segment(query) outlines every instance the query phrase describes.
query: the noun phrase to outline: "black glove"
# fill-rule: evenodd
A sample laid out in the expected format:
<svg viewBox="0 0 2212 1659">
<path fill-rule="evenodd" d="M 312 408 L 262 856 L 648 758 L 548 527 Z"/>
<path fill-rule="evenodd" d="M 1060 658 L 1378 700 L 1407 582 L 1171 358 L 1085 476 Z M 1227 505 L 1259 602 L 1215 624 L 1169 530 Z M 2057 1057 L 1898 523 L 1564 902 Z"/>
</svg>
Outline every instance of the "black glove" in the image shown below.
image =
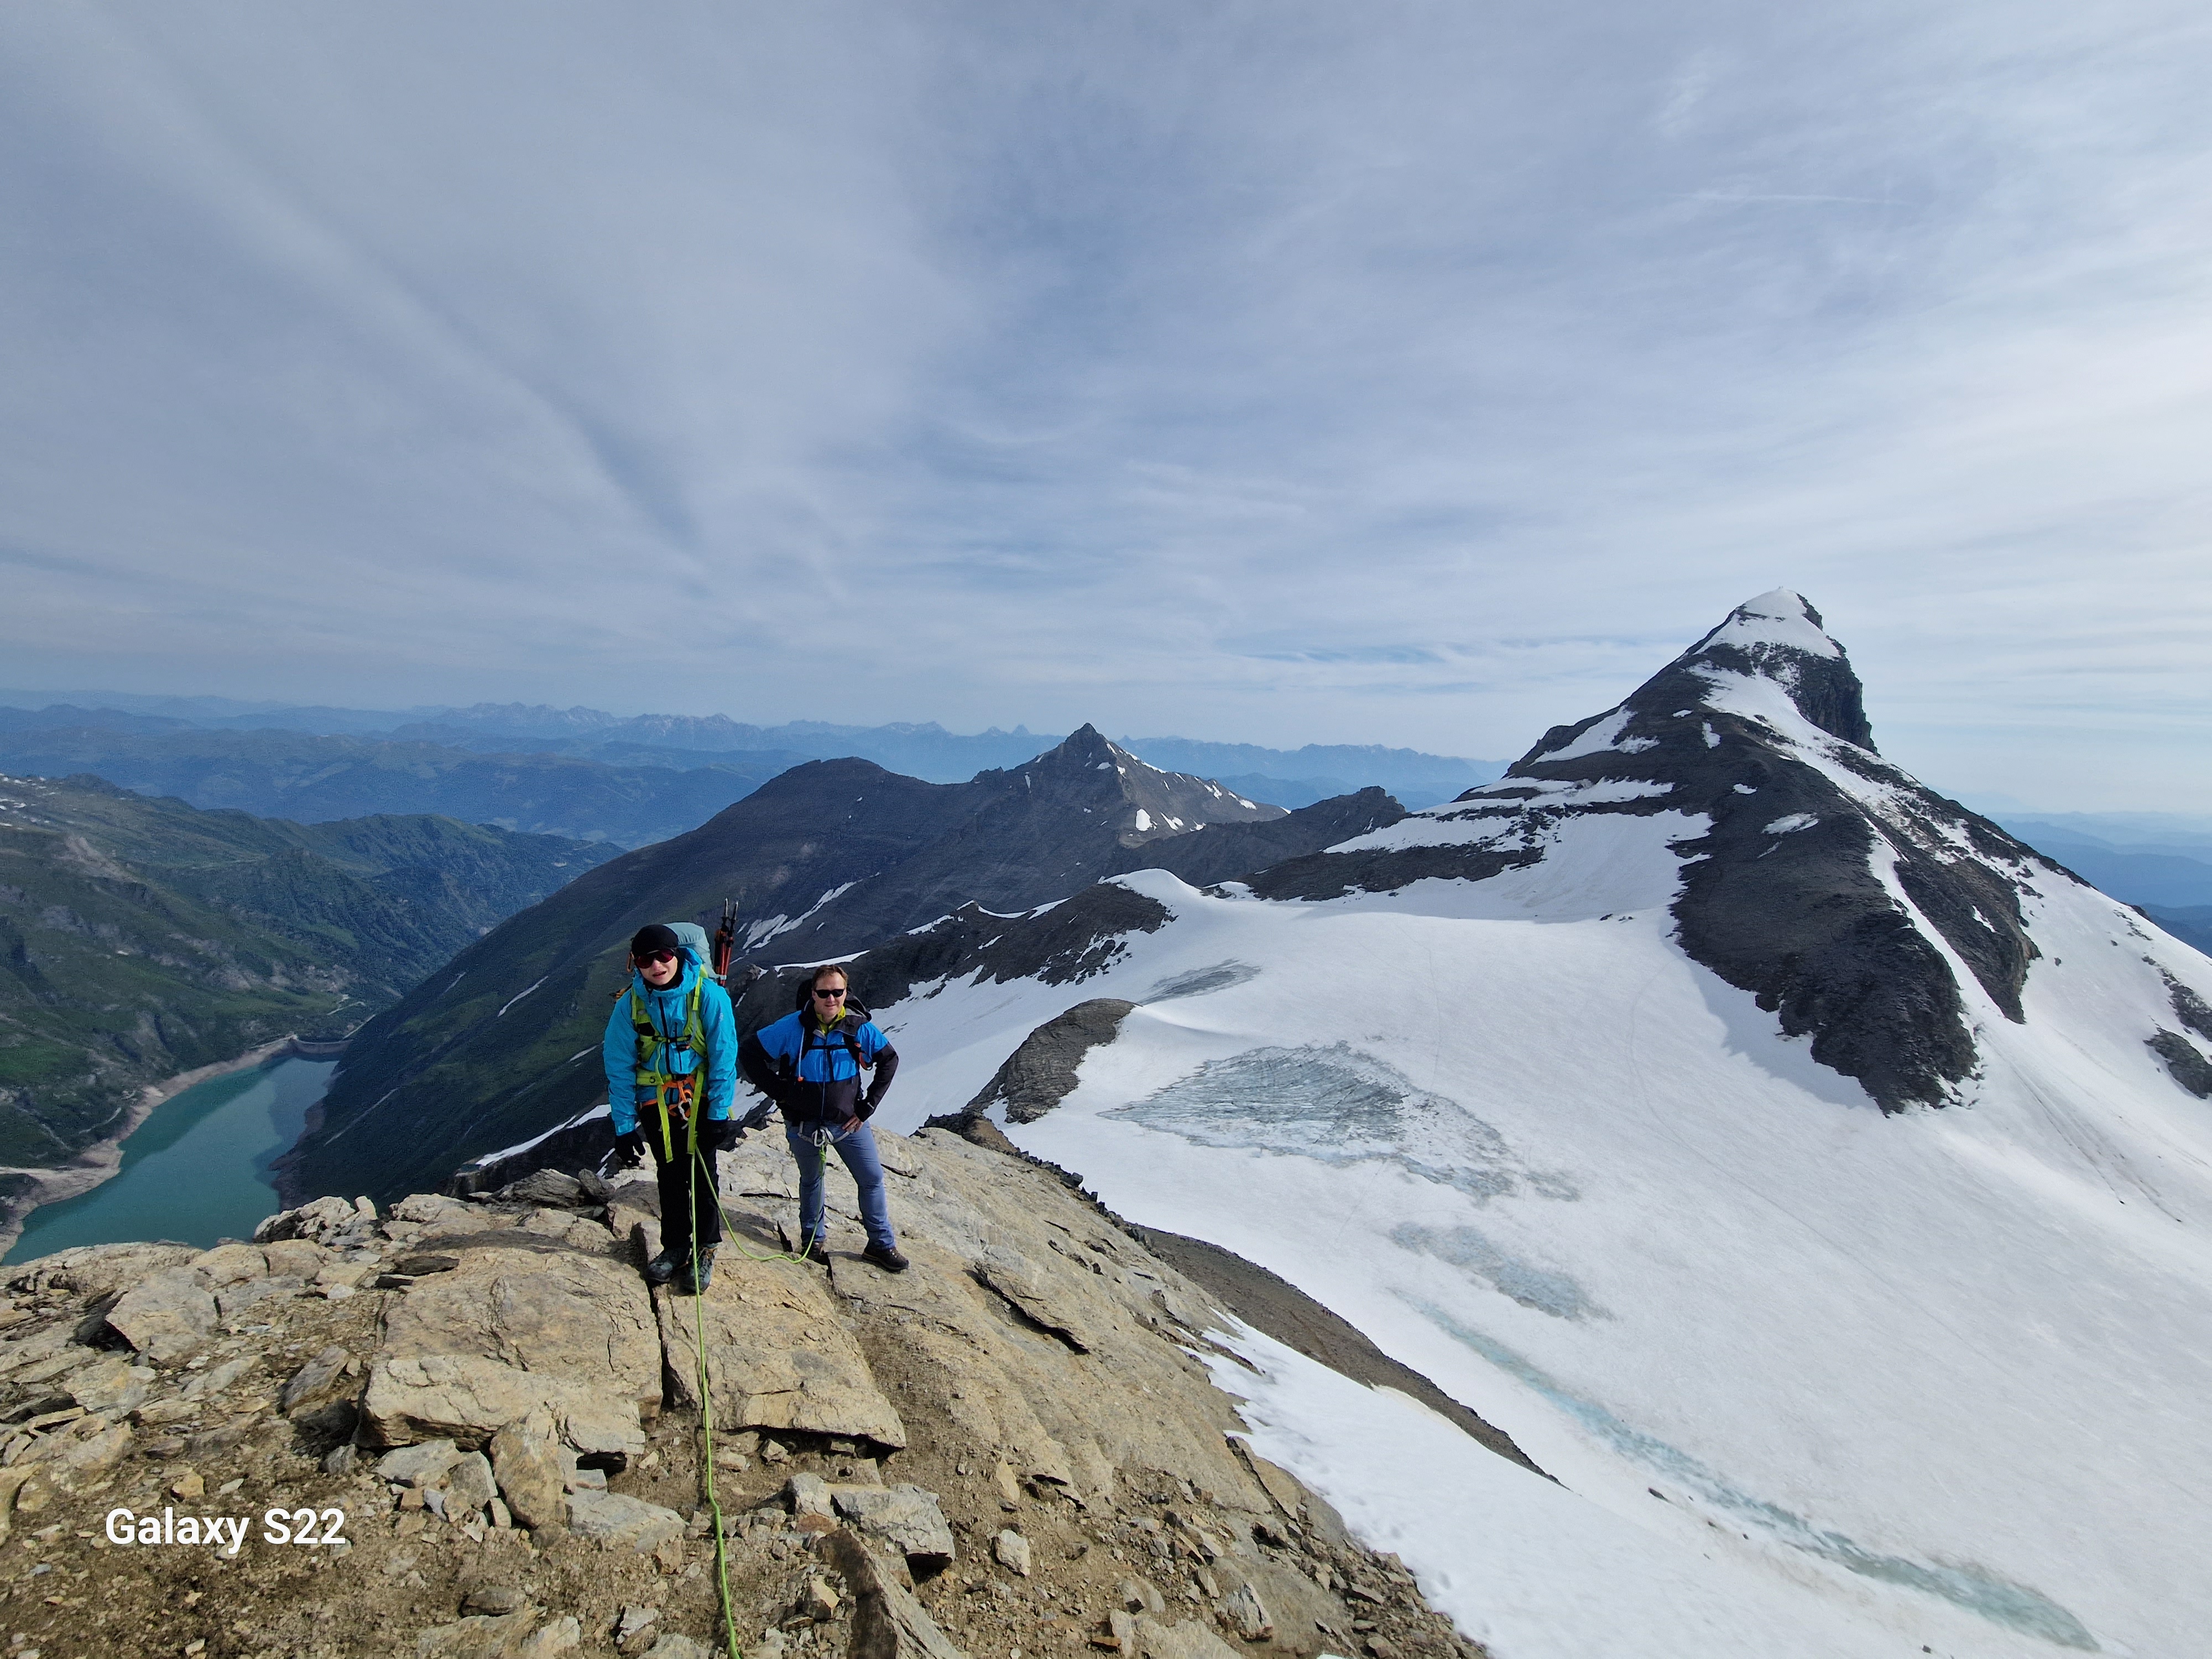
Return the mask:
<svg viewBox="0 0 2212 1659">
<path fill-rule="evenodd" d="M 708 1150 L 716 1153 L 726 1152 L 736 1146 L 742 1137 L 742 1130 L 735 1119 L 725 1118 L 706 1120 L 702 1127 L 702 1141 Z"/>
<path fill-rule="evenodd" d="M 646 1133 L 641 1127 L 635 1127 L 629 1131 L 618 1135 L 616 1141 L 617 1148 L 624 1164 L 633 1167 L 641 1163 L 647 1155 L 648 1143 Z"/>
<path fill-rule="evenodd" d="M 771 1098 L 757 1103 L 738 1122 L 740 1135 L 744 1132 L 765 1129 L 772 1114 L 777 1109 L 777 1103 Z"/>
</svg>

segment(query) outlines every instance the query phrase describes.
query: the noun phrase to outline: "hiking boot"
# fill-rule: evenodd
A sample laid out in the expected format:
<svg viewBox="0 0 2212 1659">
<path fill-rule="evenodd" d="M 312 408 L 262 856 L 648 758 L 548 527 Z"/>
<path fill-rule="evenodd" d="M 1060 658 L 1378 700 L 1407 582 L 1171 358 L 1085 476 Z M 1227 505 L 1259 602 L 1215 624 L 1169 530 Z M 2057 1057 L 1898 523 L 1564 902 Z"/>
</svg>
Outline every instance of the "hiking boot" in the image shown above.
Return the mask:
<svg viewBox="0 0 2212 1659">
<path fill-rule="evenodd" d="M 644 1267 L 644 1277 L 648 1284 L 655 1286 L 667 1284 L 674 1279 L 680 1265 L 678 1258 L 668 1251 L 664 1250 L 652 1259 Z"/>
<path fill-rule="evenodd" d="M 817 1265 L 827 1265 L 829 1258 L 826 1237 L 818 1237 L 802 1241 L 793 1258 L 798 1261 Z"/>
<path fill-rule="evenodd" d="M 704 1293 L 710 1283 L 714 1260 L 712 1251 L 700 1253 L 696 1265 L 686 1264 L 677 1273 L 672 1286 L 677 1294 L 693 1297 Z"/>
<path fill-rule="evenodd" d="M 909 1260 L 894 1246 L 879 1246 L 872 1243 L 862 1253 L 862 1258 L 888 1273 L 896 1273 L 904 1272 L 909 1267 Z"/>
</svg>

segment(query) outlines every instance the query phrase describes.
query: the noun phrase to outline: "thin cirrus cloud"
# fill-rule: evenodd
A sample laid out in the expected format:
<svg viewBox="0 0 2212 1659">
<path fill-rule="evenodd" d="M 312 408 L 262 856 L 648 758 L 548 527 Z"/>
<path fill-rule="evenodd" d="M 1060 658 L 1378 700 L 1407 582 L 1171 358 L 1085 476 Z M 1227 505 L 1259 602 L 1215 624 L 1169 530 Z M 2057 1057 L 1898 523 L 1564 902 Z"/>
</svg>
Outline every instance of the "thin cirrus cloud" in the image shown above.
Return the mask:
<svg viewBox="0 0 2212 1659">
<path fill-rule="evenodd" d="M 18 681 L 374 702 L 504 699 L 1062 729 L 1077 722 L 1273 743 L 1380 741 L 1493 757 L 1612 702 L 1739 599 L 1781 581 L 1812 596 L 1861 664 L 1885 746 L 1940 784 L 2068 805 L 2212 809 L 2203 696 L 2212 249 L 2206 29 L 2180 5 L 1777 8 L 1717 3 L 1515 13 L 1431 1 L 1039 8 L 950 1 L 744 9 L 680 0 L 641 11 L 580 5 L 21 7 L 0 15 L 1 636 Z"/>
</svg>

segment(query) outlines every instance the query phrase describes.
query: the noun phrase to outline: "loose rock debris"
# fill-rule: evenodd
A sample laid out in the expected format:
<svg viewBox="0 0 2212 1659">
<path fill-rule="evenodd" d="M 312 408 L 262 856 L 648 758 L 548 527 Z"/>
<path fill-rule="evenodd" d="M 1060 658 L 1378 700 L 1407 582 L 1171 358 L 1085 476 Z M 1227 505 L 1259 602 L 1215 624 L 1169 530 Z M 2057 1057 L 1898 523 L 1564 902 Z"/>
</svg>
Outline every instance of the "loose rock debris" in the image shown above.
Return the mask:
<svg viewBox="0 0 2212 1659">
<path fill-rule="evenodd" d="M 438 1659 L 542 1659 L 598 1653 L 688 1659 L 726 1652 L 714 1570 L 718 1501 L 738 1641 L 757 1659 L 945 1659 L 1119 1653 L 1138 1659 L 1221 1659 L 1224 1654 L 1473 1659 L 1481 1652 L 1427 1607 L 1404 1567 L 1353 1542 L 1328 1506 L 1242 1444 L 1233 1409 L 1190 1353 L 1213 1318 L 1206 1297 L 1043 1170 L 941 1131 L 880 1138 L 915 1270 L 893 1279 L 859 1261 L 856 1217 L 836 1213 L 830 1271 L 772 1260 L 790 1176 L 781 1149 L 749 1142 L 725 1158 L 723 1184 L 735 1230 L 703 1299 L 647 1290 L 636 1268 L 659 1243 L 649 1179 L 614 1187 L 537 1176 L 477 1201 L 415 1194 L 381 1216 L 365 1200 L 319 1200 L 216 1249 L 138 1243 L 71 1249 L 15 1269 L 0 1326 L 0 1650 L 324 1659 L 375 1652 Z M 703 1433 L 697 1345 L 703 1328 L 716 1434 Z"/>
</svg>

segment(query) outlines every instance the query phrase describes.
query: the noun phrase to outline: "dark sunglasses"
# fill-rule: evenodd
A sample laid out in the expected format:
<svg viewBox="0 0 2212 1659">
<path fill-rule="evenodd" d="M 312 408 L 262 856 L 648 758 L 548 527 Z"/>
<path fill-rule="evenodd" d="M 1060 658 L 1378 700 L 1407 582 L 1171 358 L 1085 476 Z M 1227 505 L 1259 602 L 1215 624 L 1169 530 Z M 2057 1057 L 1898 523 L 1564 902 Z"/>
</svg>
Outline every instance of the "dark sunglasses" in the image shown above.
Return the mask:
<svg viewBox="0 0 2212 1659">
<path fill-rule="evenodd" d="M 842 999 L 847 995 L 847 989 L 843 988 L 827 989 L 817 988 L 813 990 L 812 995 L 818 1000 L 833 1000 Z"/>
<path fill-rule="evenodd" d="M 635 959 L 641 964 L 659 964 L 674 962 L 678 959 L 678 952 L 672 950 L 661 950 L 640 954 Z"/>
</svg>

